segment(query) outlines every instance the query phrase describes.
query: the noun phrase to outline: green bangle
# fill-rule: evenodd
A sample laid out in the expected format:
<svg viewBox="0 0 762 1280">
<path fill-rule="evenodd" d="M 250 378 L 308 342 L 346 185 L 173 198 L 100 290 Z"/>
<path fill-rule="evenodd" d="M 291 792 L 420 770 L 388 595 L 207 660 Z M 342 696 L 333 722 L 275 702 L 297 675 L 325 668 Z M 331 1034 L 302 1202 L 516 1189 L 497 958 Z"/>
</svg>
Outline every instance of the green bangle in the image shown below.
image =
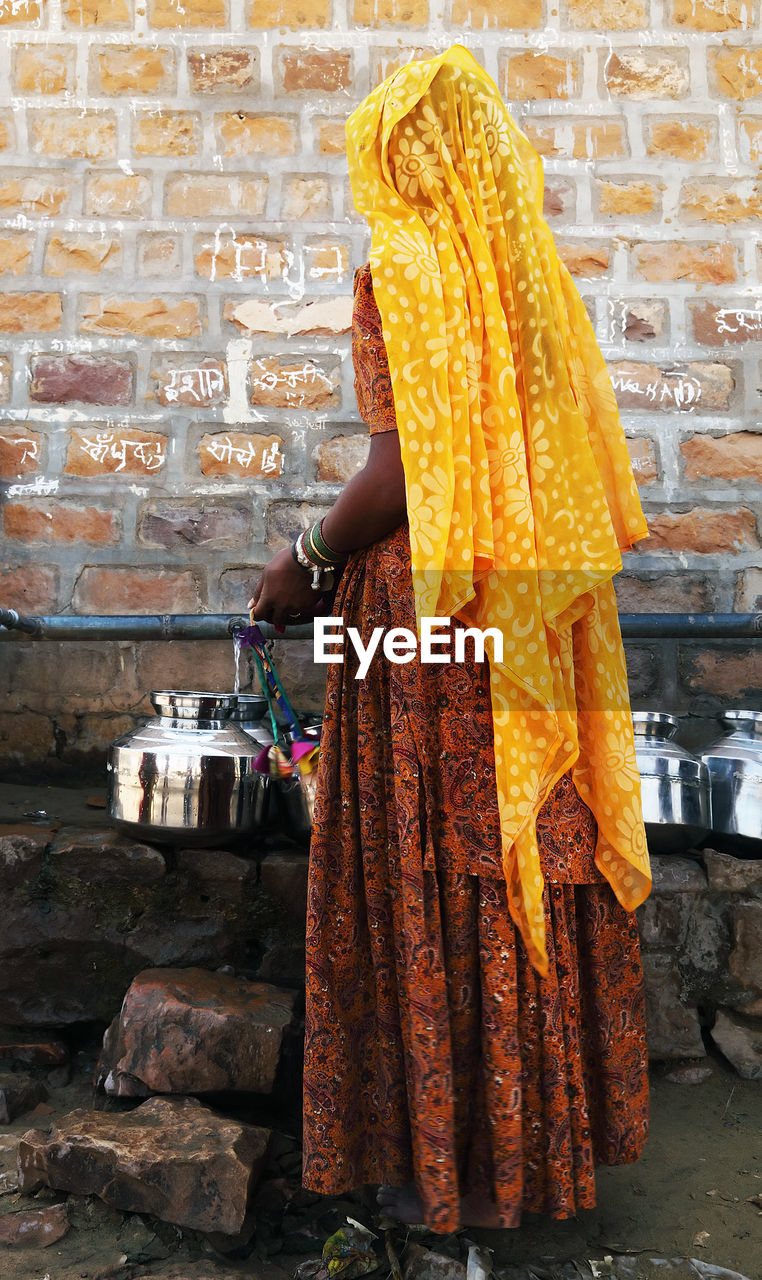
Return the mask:
<svg viewBox="0 0 762 1280">
<path fill-rule="evenodd" d="M 344 557 L 329 547 L 322 534 L 322 519 L 311 528 L 312 541 L 317 551 L 333 563 L 339 563 Z"/>
<path fill-rule="evenodd" d="M 306 549 L 308 556 L 319 564 L 327 567 L 331 567 L 337 562 L 322 551 L 316 540 L 315 532 L 318 526 L 314 526 L 305 532 Z"/>
</svg>

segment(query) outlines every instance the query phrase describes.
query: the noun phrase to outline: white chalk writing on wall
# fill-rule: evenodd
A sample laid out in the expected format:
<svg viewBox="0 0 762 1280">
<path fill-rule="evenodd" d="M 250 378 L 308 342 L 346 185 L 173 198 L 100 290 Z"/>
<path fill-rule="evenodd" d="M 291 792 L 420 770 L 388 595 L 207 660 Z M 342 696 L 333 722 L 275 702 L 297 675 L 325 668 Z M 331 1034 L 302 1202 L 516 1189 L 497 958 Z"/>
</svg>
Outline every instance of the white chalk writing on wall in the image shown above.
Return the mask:
<svg viewBox="0 0 762 1280">
<path fill-rule="evenodd" d="M 218 396 L 224 395 L 225 389 L 224 375 L 219 368 L 194 367 L 187 369 L 171 369 L 168 381 L 163 384 L 162 393 L 168 403 L 177 403 L 182 395 L 200 403 L 208 402 Z"/>
<path fill-rule="evenodd" d="M 227 435 L 221 438 L 217 438 L 205 445 L 206 451 L 219 463 L 226 465 L 235 464 L 246 470 L 256 468 L 260 474 L 280 474 L 283 466 L 283 457 L 277 440 L 260 449 L 251 441 L 247 441 L 245 446 L 237 445 Z"/>
<path fill-rule="evenodd" d="M 333 380 L 308 359 L 302 368 L 288 368 L 276 370 L 267 370 L 261 374 L 255 373 L 253 368 L 251 378 L 252 388 L 259 388 L 272 391 L 280 385 L 284 385 L 290 389 L 297 389 L 301 386 L 320 384 L 329 389 L 333 388 Z"/>
<path fill-rule="evenodd" d="M 0 442 L 13 448 L 17 448 L 21 451 L 21 455 L 17 461 L 17 465 L 21 466 L 29 460 L 34 461 L 38 460 L 39 456 L 39 445 L 37 440 L 23 437 L 0 435 Z"/>
<path fill-rule="evenodd" d="M 665 371 L 657 379 L 643 383 L 636 377 L 615 373 L 612 377 L 612 384 L 615 391 L 643 397 L 648 403 L 662 404 L 666 401 L 678 409 L 684 410 L 693 408 L 701 398 L 702 390 L 699 380 L 691 376 Z"/>
<path fill-rule="evenodd" d="M 758 308 L 752 309 L 733 309 L 719 308 L 715 313 L 718 334 L 727 333 L 733 334 L 745 331 L 752 333 L 762 332 L 762 309 Z"/>
<path fill-rule="evenodd" d="M 132 450 L 132 457 L 148 471 L 156 470 L 162 466 L 165 460 L 165 446 L 163 441 L 143 441 L 131 440 L 111 432 L 95 433 L 94 440 L 83 435 L 79 441 L 79 447 L 95 462 L 102 465 L 108 460 L 117 461 L 116 472 L 123 470 L 127 465 L 128 455 Z"/>
</svg>

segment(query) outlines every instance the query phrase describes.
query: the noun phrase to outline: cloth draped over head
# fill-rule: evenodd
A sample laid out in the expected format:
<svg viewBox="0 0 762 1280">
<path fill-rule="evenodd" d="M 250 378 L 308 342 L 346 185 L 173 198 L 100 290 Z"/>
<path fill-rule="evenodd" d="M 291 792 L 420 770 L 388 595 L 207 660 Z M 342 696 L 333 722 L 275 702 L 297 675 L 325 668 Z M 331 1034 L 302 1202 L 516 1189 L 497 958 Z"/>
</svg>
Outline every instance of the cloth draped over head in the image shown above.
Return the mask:
<svg viewBox="0 0 762 1280">
<path fill-rule="evenodd" d="M 621 567 L 621 552 L 647 533 L 611 384 L 588 317 L 542 215 L 543 181 L 540 159 L 511 119 L 493 82 L 466 49 L 456 45 L 439 57 L 406 65 L 377 87 L 346 124 L 354 203 L 372 227 L 371 272 L 389 363 L 405 475 L 417 617 L 456 617 L 469 626 L 502 631 L 504 657 L 490 662 L 497 788 L 509 908 L 537 971 L 547 972 L 541 868 L 534 817 L 553 785 L 571 767 L 576 788 L 598 819 L 596 863 L 624 907 L 632 911 L 648 894 L 650 881 L 624 658 L 612 579 Z"/>
</svg>

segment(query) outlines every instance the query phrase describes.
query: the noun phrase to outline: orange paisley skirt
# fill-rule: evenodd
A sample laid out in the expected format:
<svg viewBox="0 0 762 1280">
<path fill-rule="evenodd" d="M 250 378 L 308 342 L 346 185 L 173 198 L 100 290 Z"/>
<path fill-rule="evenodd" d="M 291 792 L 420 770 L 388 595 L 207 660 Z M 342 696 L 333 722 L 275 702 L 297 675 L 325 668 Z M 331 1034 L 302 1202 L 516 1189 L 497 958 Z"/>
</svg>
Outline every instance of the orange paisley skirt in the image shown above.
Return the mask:
<svg viewBox="0 0 762 1280">
<path fill-rule="evenodd" d="M 377 653 L 364 680 L 356 680 L 357 658 L 345 637 L 343 665 L 330 665 L 310 866 L 307 937 L 307 993 L 304 1102 L 304 1186 L 332 1195 L 366 1184 L 417 1185 L 427 1226 L 444 1233 L 458 1228 L 460 1196 L 473 1191 L 495 1202 L 504 1227 L 517 1226 L 523 1209 L 565 1219 L 595 1204 L 594 1163 L 626 1164 L 640 1157 L 648 1129 L 648 1091 L 643 984 L 635 916 L 623 910 L 594 864 L 596 822 L 567 775 L 558 782 L 538 816 L 537 829 L 545 880 L 545 913 L 550 970 L 543 980 L 531 966 L 508 912 L 501 863 L 487 664 L 393 664 Z M 368 640 L 373 628 L 415 627 L 407 526 L 350 559 L 332 612 Z"/>
</svg>

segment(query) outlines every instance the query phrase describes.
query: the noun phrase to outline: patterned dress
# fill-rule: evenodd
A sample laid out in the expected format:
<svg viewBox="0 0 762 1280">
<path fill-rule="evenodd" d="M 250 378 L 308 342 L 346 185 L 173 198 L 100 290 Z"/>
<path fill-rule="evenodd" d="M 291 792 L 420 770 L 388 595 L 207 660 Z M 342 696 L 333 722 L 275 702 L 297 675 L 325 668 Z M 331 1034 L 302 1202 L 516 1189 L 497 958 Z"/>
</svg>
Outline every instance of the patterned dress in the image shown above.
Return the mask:
<svg viewBox="0 0 762 1280">
<path fill-rule="evenodd" d="M 330 665 L 310 870 L 307 936 L 307 1011 L 304 1101 L 304 1185 L 332 1195 L 363 1184 L 416 1182 L 428 1226 L 443 1233 L 459 1227 L 459 1199 L 466 1192 L 482 1193 L 496 1204 L 504 1227 L 517 1226 L 523 1209 L 563 1219 L 595 1204 L 594 1163 L 623 1164 L 639 1158 L 648 1129 L 648 1094 L 643 985 L 635 917 L 623 910 L 594 864 L 596 821 L 567 774 L 557 783 L 537 817 L 537 831 L 544 877 L 549 973 L 543 980 L 531 966 L 507 909 L 502 869 L 487 665 L 471 661 L 438 665 L 374 659 L 364 680 L 355 679 L 358 661 L 346 643 L 343 665 Z M 416 627 L 406 525 L 350 559 L 332 611 L 368 639 L 374 627 Z M 396 429 L 393 397 L 369 267 L 356 275 L 353 344 L 358 405 L 372 432 Z"/>
</svg>

